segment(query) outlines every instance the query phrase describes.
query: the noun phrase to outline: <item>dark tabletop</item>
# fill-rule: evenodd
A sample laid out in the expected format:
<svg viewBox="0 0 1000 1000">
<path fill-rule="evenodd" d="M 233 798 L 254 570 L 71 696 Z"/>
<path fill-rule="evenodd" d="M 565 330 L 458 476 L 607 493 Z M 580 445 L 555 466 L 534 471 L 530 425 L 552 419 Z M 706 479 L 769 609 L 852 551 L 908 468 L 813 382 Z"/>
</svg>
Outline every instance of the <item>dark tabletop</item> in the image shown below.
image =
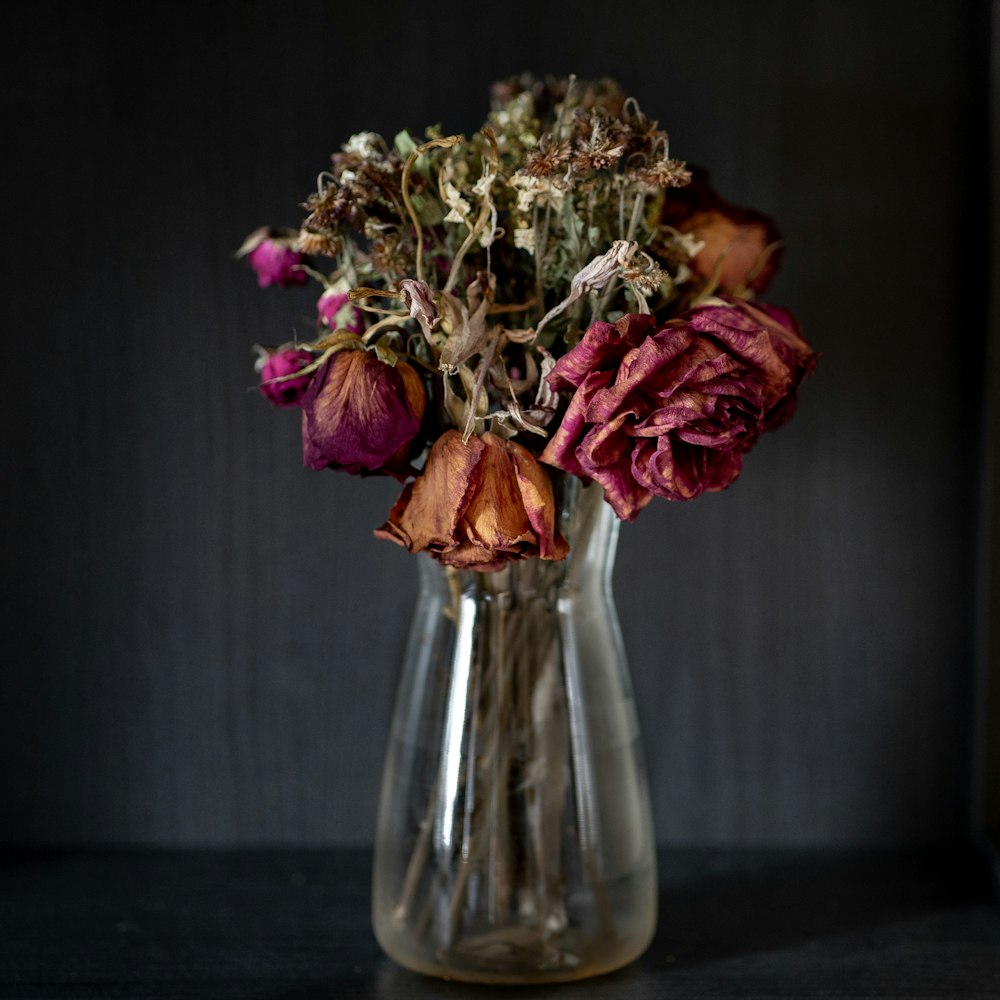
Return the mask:
<svg viewBox="0 0 1000 1000">
<path fill-rule="evenodd" d="M 873 853 L 671 850 L 661 854 L 660 926 L 649 952 L 632 967 L 594 981 L 544 988 L 484 988 L 427 979 L 398 968 L 381 955 L 368 924 L 370 855 L 367 851 L 232 851 L 57 853 L 22 852 L 0 855 L 0 998 L 184 998 L 298 1000 L 377 998 L 547 997 L 562 1000 L 752 997 L 836 998 L 904 997 L 996 1000 L 1000 995 L 1000 916 L 992 900 L 987 866 L 973 848 L 944 851 Z"/>
</svg>

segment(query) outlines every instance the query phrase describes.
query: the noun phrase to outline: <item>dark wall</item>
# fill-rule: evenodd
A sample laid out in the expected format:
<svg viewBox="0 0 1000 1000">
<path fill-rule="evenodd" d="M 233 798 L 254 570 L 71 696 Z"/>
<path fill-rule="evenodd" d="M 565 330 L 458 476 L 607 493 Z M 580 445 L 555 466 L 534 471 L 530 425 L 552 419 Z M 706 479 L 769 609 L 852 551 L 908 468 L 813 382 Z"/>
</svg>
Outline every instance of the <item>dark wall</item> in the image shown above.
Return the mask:
<svg viewBox="0 0 1000 1000">
<path fill-rule="evenodd" d="M 329 154 L 353 132 L 442 123 L 449 132 L 478 126 L 491 79 L 521 70 L 617 76 L 671 133 L 673 155 L 710 166 L 723 194 L 776 216 L 788 240 L 784 271 L 768 298 L 794 310 L 823 359 L 793 423 L 761 443 L 732 490 L 684 505 L 655 504 L 622 533 L 616 589 L 639 701 L 659 836 L 665 842 L 816 844 L 929 840 L 962 835 L 968 812 L 974 466 L 982 336 L 974 303 L 975 221 L 985 176 L 978 162 L 976 69 L 984 60 L 980 4 L 883 2 L 733 2 L 488 6 L 389 5 L 231 3 L 164 7 L 38 4 L 10 15 L 0 65 L 6 136 L 3 331 L 8 347 L 4 395 L 3 665 L 0 669 L 0 839 L 7 842 L 365 842 L 371 838 L 383 743 L 416 580 L 414 557 L 371 537 L 395 496 L 396 484 L 302 469 L 295 414 L 271 411 L 253 390 L 251 342 L 278 342 L 310 327 L 312 295 L 258 289 L 232 251 L 260 223 L 293 225 Z"/>
</svg>

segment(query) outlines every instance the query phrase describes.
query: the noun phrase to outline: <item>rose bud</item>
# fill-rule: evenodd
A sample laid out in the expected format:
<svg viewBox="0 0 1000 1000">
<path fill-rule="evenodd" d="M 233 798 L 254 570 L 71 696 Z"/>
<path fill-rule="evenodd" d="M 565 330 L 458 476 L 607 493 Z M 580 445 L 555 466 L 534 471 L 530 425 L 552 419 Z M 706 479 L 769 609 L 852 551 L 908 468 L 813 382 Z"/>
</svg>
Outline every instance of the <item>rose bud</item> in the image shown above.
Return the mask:
<svg viewBox="0 0 1000 1000">
<path fill-rule="evenodd" d="M 578 476 L 598 481 L 619 518 L 632 521 L 655 495 L 679 502 L 728 487 L 741 472 L 743 454 L 751 449 L 763 431 L 779 425 L 791 412 L 798 383 L 813 367 L 815 357 L 786 312 L 734 301 L 728 306 L 700 306 L 658 328 L 653 316 L 625 315 L 615 324 L 595 323 L 576 346 L 559 360 L 547 377 L 553 390 L 574 390 L 567 412 L 539 459 Z"/>
<path fill-rule="evenodd" d="M 259 370 L 261 378 L 260 391 L 272 405 L 284 407 L 301 405 L 301 401 L 313 378 L 312 374 L 280 381 L 272 381 L 291 375 L 312 363 L 314 357 L 308 350 L 292 349 L 280 349 L 272 352 L 268 352 Z"/>
<path fill-rule="evenodd" d="M 285 287 L 306 284 L 309 275 L 298 267 L 306 262 L 304 256 L 294 248 L 298 235 L 296 231 L 264 227 L 257 230 L 246 239 L 238 252 L 237 257 L 245 256 L 257 275 L 259 286 L 264 287 L 275 284 Z"/>
<path fill-rule="evenodd" d="M 514 442 L 489 433 L 471 437 L 464 444 L 460 432 L 448 429 L 435 441 L 422 474 L 406 486 L 383 527 L 375 535 L 396 542 L 412 552 L 426 551 L 441 564 L 477 571 L 496 571 L 512 560 L 534 557 L 550 560 L 564 559 L 569 547 L 556 528 L 555 504 L 550 478 L 529 450 Z"/>
<path fill-rule="evenodd" d="M 318 317 L 322 324 L 334 330 L 345 329 L 360 335 L 364 329 L 359 310 L 351 304 L 349 294 L 345 291 L 329 288 L 321 295 L 317 305 Z"/>
<path fill-rule="evenodd" d="M 412 367 L 401 360 L 394 366 L 383 362 L 373 353 L 360 349 L 342 351 L 329 358 L 317 372 L 302 400 L 304 464 L 315 469 L 335 468 L 362 475 L 383 471 L 402 479 L 411 471 L 408 465 L 426 405 L 426 393 L 420 377 Z"/>
</svg>

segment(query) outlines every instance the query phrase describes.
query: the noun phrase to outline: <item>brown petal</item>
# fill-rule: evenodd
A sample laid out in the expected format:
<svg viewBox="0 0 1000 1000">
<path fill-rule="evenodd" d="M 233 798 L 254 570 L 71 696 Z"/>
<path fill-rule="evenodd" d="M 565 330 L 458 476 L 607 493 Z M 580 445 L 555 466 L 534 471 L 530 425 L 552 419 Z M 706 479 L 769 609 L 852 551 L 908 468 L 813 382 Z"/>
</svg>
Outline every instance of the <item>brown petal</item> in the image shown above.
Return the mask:
<svg viewBox="0 0 1000 1000">
<path fill-rule="evenodd" d="M 507 441 L 507 447 L 513 461 L 524 509 L 537 537 L 539 558 L 557 560 L 564 559 L 568 551 L 568 544 L 555 528 L 555 505 L 552 484 L 548 475 L 530 451 L 513 441 Z"/>
<path fill-rule="evenodd" d="M 524 542 L 534 543 L 535 539 L 521 498 L 513 461 L 502 439 L 491 433 L 485 433 L 480 439 L 484 447 L 480 471 L 481 479 L 479 489 L 470 500 L 463 522 L 470 540 L 490 550 L 515 550 Z"/>
<path fill-rule="evenodd" d="M 476 436 L 463 444 L 460 432 L 448 429 L 433 445 L 423 473 L 414 483 L 409 502 L 398 518 L 398 528 L 410 541 L 410 551 L 419 551 L 432 547 L 440 551 L 455 547 L 458 543 L 456 527 L 472 496 L 482 482 L 481 460 L 486 446 Z"/>
</svg>

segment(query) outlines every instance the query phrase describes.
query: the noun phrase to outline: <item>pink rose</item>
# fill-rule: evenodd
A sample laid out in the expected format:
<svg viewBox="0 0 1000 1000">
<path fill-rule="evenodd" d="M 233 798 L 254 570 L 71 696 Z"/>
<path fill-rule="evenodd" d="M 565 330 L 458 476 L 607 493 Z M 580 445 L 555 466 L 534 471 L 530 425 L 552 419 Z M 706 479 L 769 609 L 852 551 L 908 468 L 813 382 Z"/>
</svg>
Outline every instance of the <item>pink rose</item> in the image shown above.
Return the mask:
<svg viewBox="0 0 1000 1000">
<path fill-rule="evenodd" d="M 351 305 L 348 293 L 328 288 L 321 296 L 317 304 L 317 309 L 320 322 L 331 329 L 346 329 L 353 333 L 360 335 L 365 329 L 358 309 Z"/>
<path fill-rule="evenodd" d="M 306 284 L 309 275 L 298 267 L 306 262 L 304 256 L 294 248 L 298 235 L 295 231 L 263 227 L 250 235 L 237 253 L 238 258 L 245 256 L 257 275 L 259 286 L 264 287 L 275 284 L 285 287 Z"/>
<path fill-rule="evenodd" d="M 595 323 L 576 346 L 558 361 L 547 378 L 553 389 L 574 392 L 561 423 L 539 459 L 585 479 L 598 480 L 620 519 L 633 520 L 655 495 L 672 500 L 685 500 L 730 486 L 741 470 L 743 454 L 751 449 L 763 431 L 777 426 L 791 415 L 798 383 L 813 367 L 815 356 L 800 336 L 790 313 L 771 307 L 758 307 L 742 302 L 698 307 L 660 327 L 653 316 L 625 315 L 615 324 Z"/>
<path fill-rule="evenodd" d="M 303 398 L 303 462 L 314 469 L 335 468 L 362 475 L 383 471 L 402 479 L 408 474 L 412 447 L 418 433 L 426 404 L 426 393 L 420 377 L 410 365 L 400 360 L 393 366 L 383 362 L 373 353 L 361 349 L 341 351 L 329 358 L 317 372 Z"/>
<path fill-rule="evenodd" d="M 421 476 L 407 485 L 390 513 L 387 523 L 375 532 L 376 536 L 396 542 L 412 552 L 425 551 L 442 564 L 478 571 L 497 571 L 510 561 L 534 556 L 549 560 L 562 560 L 569 547 L 557 530 L 553 490 L 550 477 L 527 448 L 489 433 L 471 437 L 465 444 L 458 430 L 446 430 L 434 443 Z"/>
<path fill-rule="evenodd" d="M 271 352 L 260 371 L 261 380 L 260 391 L 272 405 L 284 407 L 301 405 L 301 401 L 312 380 L 312 374 L 276 382 L 272 380 L 291 375 L 310 364 L 315 359 L 309 351 L 297 349 L 284 349 Z"/>
</svg>

